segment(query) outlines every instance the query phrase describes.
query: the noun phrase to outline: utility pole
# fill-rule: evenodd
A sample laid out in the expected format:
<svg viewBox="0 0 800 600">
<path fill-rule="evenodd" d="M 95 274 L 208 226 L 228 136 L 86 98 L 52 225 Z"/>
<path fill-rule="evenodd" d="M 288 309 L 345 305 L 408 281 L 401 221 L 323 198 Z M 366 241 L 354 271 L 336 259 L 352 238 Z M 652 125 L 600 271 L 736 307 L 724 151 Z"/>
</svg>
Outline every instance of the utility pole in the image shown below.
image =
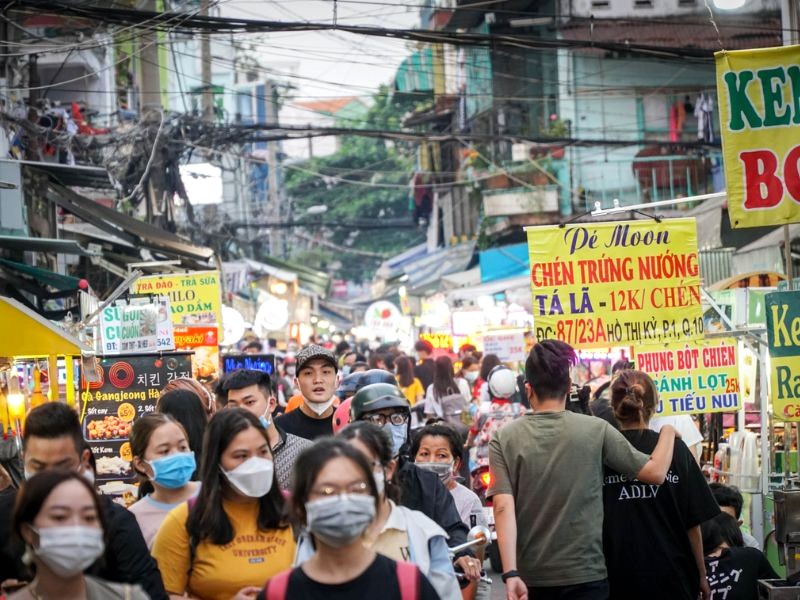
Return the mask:
<svg viewBox="0 0 800 600">
<path fill-rule="evenodd" d="M 800 26 L 800 7 L 797 0 L 781 0 L 781 19 L 783 31 L 783 45 L 792 45 L 800 43 L 800 32 L 797 31 Z M 790 290 L 794 289 L 793 281 L 794 275 L 790 228 L 788 224 L 783 226 L 784 236 L 784 255 L 786 275 Z"/>
<path fill-rule="evenodd" d="M 160 73 L 157 38 L 157 33 L 150 29 L 142 29 L 139 38 L 140 74 L 140 103 L 141 117 L 146 118 L 148 113 L 161 111 Z M 156 12 L 156 0 L 146 0 L 143 10 Z"/>
<path fill-rule="evenodd" d="M 202 93 L 202 111 L 203 119 L 210 122 L 214 120 L 213 94 L 212 79 L 211 52 L 210 35 L 207 33 L 202 33 L 200 37 L 201 75 L 203 88 Z M 210 4 L 209 0 L 201 0 L 200 7 L 200 14 L 203 16 L 209 16 L 209 10 Z"/>
<path fill-rule="evenodd" d="M 158 141 L 156 133 L 164 116 L 161 101 L 160 69 L 157 31 L 144 28 L 139 35 L 140 87 L 140 123 L 153 133 L 150 137 L 154 145 Z M 151 149 L 154 154 L 144 190 L 145 199 L 137 208 L 136 212 L 150 223 L 156 223 L 163 212 L 162 205 L 164 201 L 164 170 L 160 152 L 156 149 Z M 157 11 L 156 0 L 146 0 L 143 9 L 149 11 Z"/>
<path fill-rule="evenodd" d="M 271 221 L 281 223 L 281 213 L 278 168 L 277 142 L 268 140 L 267 145 L 268 185 L 268 213 Z M 266 117 L 269 124 L 274 126 L 278 124 L 277 95 L 272 81 L 267 79 L 265 83 Z M 283 233 L 281 228 L 275 228 L 270 231 L 270 256 L 282 256 L 282 241 Z"/>
</svg>

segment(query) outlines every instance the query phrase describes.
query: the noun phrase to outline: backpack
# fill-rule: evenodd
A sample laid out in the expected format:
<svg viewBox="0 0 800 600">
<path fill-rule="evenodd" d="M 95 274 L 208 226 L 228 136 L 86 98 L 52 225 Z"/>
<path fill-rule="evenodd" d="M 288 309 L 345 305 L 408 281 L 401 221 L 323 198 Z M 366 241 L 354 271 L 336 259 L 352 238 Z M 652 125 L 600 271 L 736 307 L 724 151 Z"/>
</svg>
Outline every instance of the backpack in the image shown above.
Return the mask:
<svg viewBox="0 0 800 600">
<path fill-rule="evenodd" d="M 470 417 L 468 402 L 460 392 L 450 393 L 440 398 L 434 398 L 441 408 L 443 421 L 453 427 L 463 435 L 465 435 L 468 428 L 465 419 Z"/>
<path fill-rule="evenodd" d="M 420 596 L 418 568 L 412 563 L 398 561 L 396 564 L 396 574 L 399 587 L 401 600 L 417 600 Z M 264 586 L 264 595 L 267 600 L 286 600 L 288 597 L 287 593 L 290 576 L 293 570 L 291 569 L 282 572 L 272 577 Z"/>
</svg>

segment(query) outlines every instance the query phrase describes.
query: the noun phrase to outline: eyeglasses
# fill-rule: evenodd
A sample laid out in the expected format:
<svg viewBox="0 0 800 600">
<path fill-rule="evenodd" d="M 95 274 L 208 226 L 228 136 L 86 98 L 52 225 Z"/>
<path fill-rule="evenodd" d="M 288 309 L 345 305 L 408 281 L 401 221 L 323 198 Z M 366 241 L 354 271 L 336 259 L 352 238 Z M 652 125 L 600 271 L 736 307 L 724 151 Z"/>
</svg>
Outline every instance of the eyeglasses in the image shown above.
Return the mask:
<svg viewBox="0 0 800 600">
<path fill-rule="evenodd" d="M 388 422 L 394 425 L 402 425 L 408 423 L 409 415 L 405 413 L 394 413 L 390 415 L 378 414 L 365 415 L 363 419 L 378 426 L 383 427 Z"/>
<path fill-rule="evenodd" d="M 365 482 L 361 481 L 362 482 L 357 482 L 344 487 L 328 486 L 322 486 L 311 490 L 311 495 L 317 496 L 328 497 L 337 496 L 343 494 L 357 494 L 366 495 L 370 493 L 369 485 Z"/>
</svg>

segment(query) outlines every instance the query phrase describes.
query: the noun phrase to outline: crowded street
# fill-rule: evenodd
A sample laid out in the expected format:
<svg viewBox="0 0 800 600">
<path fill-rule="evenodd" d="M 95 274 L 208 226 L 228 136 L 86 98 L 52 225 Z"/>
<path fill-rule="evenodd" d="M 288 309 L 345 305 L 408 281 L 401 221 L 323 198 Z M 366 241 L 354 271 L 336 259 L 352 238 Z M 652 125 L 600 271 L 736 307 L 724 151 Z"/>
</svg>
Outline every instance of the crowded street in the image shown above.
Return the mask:
<svg viewBox="0 0 800 600">
<path fill-rule="evenodd" d="M 800 600 L 800 0 L 13 0 L 0 14 L 0 600 Z"/>
</svg>

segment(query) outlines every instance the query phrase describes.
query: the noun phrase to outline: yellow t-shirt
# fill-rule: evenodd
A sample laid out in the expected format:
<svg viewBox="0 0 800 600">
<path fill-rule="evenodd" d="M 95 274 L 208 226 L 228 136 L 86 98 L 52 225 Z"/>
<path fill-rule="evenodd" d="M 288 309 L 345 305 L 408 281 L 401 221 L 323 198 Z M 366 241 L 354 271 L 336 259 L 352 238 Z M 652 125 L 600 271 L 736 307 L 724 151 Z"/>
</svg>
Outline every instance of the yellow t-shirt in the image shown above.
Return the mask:
<svg viewBox="0 0 800 600">
<path fill-rule="evenodd" d="M 181 595 L 187 590 L 191 596 L 206 600 L 229 600 L 241 589 L 248 586 L 262 586 L 274 575 L 292 566 L 295 550 L 292 528 L 259 531 L 257 526 L 258 506 L 256 502 L 244 504 L 223 501 L 223 507 L 234 529 L 234 540 L 222 547 L 205 540 L 197 546 L 195 558 L 189 579 L 190 559 L 189 535 L 185 525 L 188 514 L 188 506 L 185 502 L 168 513 L 155 538 L 151 552 L 158 563 L 166 590 L 171 594 Z"/>
<path fill-rule="evenodd" d="M 409 402 L 411 406 L 414 406 L 420 396 L 424 397 L 425 391 L 419 379 L 415 377 L 412 384 L 407 387 L 399 387 Z"/>
</svg>

